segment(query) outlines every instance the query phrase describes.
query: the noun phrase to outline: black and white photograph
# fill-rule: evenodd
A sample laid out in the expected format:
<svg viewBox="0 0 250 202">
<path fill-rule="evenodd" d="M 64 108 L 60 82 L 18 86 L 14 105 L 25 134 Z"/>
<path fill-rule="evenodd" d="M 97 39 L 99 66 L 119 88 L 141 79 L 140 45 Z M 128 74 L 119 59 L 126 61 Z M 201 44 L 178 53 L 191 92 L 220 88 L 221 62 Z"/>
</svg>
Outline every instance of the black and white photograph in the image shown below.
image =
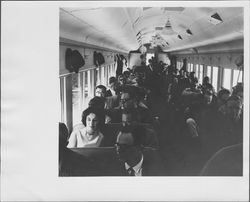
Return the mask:
<svg viewBox="0 0 250 202">
<path fill-rule="evenodd" d="M 107 2 L 103 1 L 59 2 L 3 2 L 2 7 L 1 56 L 2 88 L 1 181 L 2 201 L 79 201 L 123 200 L 152 201 L 249 201 L 249 195 L 249 1 L 213 1 L 207 2 L 197 1 L 155 2 L 149 1 Z"/>
<path fill-rule="evenodd" d="M 243 176 L 243 79 L 244 67 L 243 60 L 244 48 L 243 44 L 244 14 L 242 7 L 111 7 L 62 7 L 60 11 L 60 73 L 61 123 L 59 124 L 60 150 L 59 156 L 60 176 L 88 176 L 93 175 L 134 176 Z M 76 40 L 77 35 L 84 40 Z"/>
</svg>

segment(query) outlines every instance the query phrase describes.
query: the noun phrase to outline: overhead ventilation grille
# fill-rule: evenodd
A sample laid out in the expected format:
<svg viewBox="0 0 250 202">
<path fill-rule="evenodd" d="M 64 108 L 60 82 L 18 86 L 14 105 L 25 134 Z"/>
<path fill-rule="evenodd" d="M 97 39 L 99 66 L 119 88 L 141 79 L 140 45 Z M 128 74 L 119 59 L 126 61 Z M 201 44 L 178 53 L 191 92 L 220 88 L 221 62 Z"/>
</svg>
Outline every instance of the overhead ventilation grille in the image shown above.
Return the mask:
<svg viewBox="0 0 250 202">
<path fill-rule="evenodd" d="M 182 40 L 183 38 L 179 35 L 178 34 L 178 38 Z"/>
<path fill-rule="evenodd" d="M 219 15 L 218 13 L 214 13 L 216 14 L 211 15 L 209 19 L 209 22 L 215 25 L 222 23 L 223 21 Z"/>
<path fill-rule="evenodd" d="M 187 34 L 192 35 L 193 35 L 193 34 L 190 29 L 188 29 L 186 30 Z"/>
</svg>

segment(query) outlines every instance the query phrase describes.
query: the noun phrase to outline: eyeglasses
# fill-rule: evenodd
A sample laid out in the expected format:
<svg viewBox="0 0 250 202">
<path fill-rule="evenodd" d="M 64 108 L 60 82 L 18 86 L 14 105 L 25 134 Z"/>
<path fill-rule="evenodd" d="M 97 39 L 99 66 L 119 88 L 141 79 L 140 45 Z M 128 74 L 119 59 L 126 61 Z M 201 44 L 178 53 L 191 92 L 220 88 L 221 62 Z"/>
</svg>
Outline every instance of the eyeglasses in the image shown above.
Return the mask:
<svg viewBox="0 0 250 202">
<path fill-rule="evenodd" d="M 115 143 L 115 147 L 120 150 L 124 150 L 129 148 L 132 147 L 133 147 L 133 145 L 125 144 Z"/>
<path fill-rule="evenodd" d="M 130 100 L 132 99 L 128 98 L 126 99 L 120 99 L 121 103 L 125 103 L 129 101 Z"/>
</svg>

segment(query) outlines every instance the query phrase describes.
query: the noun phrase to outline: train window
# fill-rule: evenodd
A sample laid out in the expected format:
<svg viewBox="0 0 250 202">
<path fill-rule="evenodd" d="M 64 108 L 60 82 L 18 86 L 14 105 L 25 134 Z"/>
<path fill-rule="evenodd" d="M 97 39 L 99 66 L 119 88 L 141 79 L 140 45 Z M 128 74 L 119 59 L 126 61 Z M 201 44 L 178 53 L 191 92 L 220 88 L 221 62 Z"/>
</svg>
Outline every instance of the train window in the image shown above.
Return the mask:
<svg viewBox="0 0 250 202">
<path fill-rule="evenodd" d="M 102 85 L 106 86 L 106 68 L 107 67 L 103 66 L 103 80 Z"/>
<path fill-rule="evenodd" d="M 200 65 L 199 72 L 199 83 L 202 83 L 203 77 L 203 65 Z"/>
<path fill-rule="evenodd" d="M 187 71 L 190 72 L 191 71 L 191 67 L 189 62 L 188 64 Z"/>
<path fill-rule="evenodd" d="M 104 67 L 100 67 L 101 75 L 101 84 L 105 83 L 104 82 Z"/>
<path fill-rule="evenodd" d="M 243 82 L 243 78 L 242 71 L 238 70 L 233 70 L 233 86 L 237 85 L 238 82 Z"/>
<path fill-rule="evenodd" d="M 65 77 L 61 77 L 60 80 L 60 92 L 61 108 L 61 120 L 62 122 L 66 122 L 66 80 L 65 82 L 66 78 Z"/>
<path fill-rule="evenodd" d="M 82 104 L 81 109 L 85 109 L 87 107 L 88 101 L 87 99 L 88 95 L 88 82 L 87 84 L 88 79 L 87 75 L 87 71 L 83 72 L 82 73 L 82 77 L 80 77 L 84 80 L 81 81 L 82 85 L 82 91 L 81 89 L 82 96 L 81 94 Z"/>
<path fill-rule="evenodd" d="M 149 58 L 150 60 L 153 56 L 154 58 L 154 53 L 147 53 L 146 56 L 146 65 L 150 64 L 148 62 Z"/>
<path fill-rule="evenodd" d="M 229 69 L 225 68 L 223 72 L 223 87 L 227 89 L 231 89 L 231 69 Z"/>
<path fill-rule="evenodd" d="M 179 61 L 177 61 L 177 69 L 179 70 L 181 65 Z"/>
<path fill-rule="evenodd" d="M 217 88 L 219 87 L 217 87 L 218 79 L 218 67 L 213 67 L 212 76 L 212 84 L 216 92 L 217 92 Z"/>
<path fill-rule="evenodd" d="M 195 68 L 194 72 L 195 70 L 195 77 L 197 77 L 198 79 L 199 75 L 199 64 L 196 64 Z"/>
<path fill-rule="evenodd" d="M 107 68 L 108 70 L 108 79 L 110 77 L 111 73 L 111 66 L 109 64 Z"/>
<path fill-rule="evenodd" d="M 105 86 L 109 85 L 108 84 L 108 66 L 106 66 L 105 69 Z"/>
<path fill-rule="evenodd" d="M 73 125 L 74 125 L 79 122 L 79 120 L 80 114 L 79 114 L 81 110 L 80 107 L 80 73 L 76 73 L 78 74 L 72 74 L 72 102 L 73 118 Z"/>
<path fill-rule="evenodd" d="M 97 82 L 96 82 L 98 86 L 100 83 L 100 71 L 98 67 L 96 70 L 96 76 Z"/>
<path fill-rule="evenodd" d="M 190 65 L 190 71 L 193 72 L 194 71 L 192 62 Z"/>
<path fill-rule="evenodd" d="M 87 98 L 89 93 L 88 84 L 88 71 L 86 71 L 85 74 L 84 79 L 85 77 L 85 98 Z"/>
<path fill-rule="evenodd" d="M 169 58 L 168 56 L 165 60 L 165 62 L 168 66 L 169 64 L 170 66 L 171 62 Z"/>
<path fill-rule="evenodd" d="M 207 75 L 210 79 L 211 81 L 211 66 L 207 66 L 207 68 L 206 77 Z"/>
</svg>

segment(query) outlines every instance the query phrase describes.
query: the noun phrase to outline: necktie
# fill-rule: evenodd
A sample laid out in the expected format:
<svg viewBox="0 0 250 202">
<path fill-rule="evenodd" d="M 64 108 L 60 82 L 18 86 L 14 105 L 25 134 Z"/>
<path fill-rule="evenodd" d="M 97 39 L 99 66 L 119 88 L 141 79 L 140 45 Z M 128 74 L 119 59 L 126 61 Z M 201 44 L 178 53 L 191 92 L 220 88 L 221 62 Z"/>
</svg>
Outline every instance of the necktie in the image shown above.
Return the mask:
<svg viewBox="0 0 250 202">
<path fill-rule="evenodd" d="M 128 171 L 128 175 L 131 176 L 135 176 L 135 172 L 133 168 L 134 167 L 130 167 L 127 171 Z"/>
</svg>

